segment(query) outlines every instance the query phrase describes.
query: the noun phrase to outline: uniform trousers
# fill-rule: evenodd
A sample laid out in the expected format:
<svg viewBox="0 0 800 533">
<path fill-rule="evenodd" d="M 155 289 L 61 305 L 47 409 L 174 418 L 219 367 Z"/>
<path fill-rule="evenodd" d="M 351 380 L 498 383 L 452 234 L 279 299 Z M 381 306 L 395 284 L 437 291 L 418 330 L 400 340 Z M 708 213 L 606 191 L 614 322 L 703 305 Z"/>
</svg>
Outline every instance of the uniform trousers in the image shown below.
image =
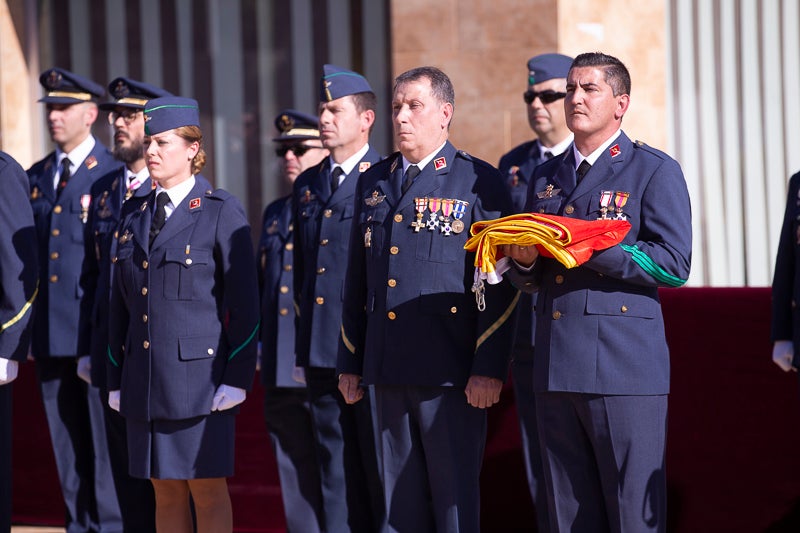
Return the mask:
<svg viewBox="0 0 800 533">
<path fill-rule="evenodd" d="M 665 459 L 667 404 L 667 395 L 618 396 L 557 392 L 536 393 L 537 417 L 549 508 L 550 528 L 552 532 L 636 532 L 651 531 L 664 532 L 666 528 L 666 492 Z"/>
<path fill-rule="evenodd" d="M 316 448 L 321 470 L 322 494 L 325 517 L 325 529 L 328 533 L 351 532 L 373 532 L 381 530 L 384 516 L 382 492 L 378 468 L 369 394 L 356 404 L 347 405 L 338 389 L 338 379 L 334 368 L 306 367 L 306 378 L 314 427 Z"/>
<path fill-rule="evenodd" d="M 66 510 L 66 533 L 97 531 L 108 532 L 123 532 L 123 525 L 112 473 L 107 444 L 103 401 L 98 388 L 89 386 L 76 375 L 76 357 L 36 358 L 37 372 L 57 468 Z"/>
<path fill-rule="evenodd" d="M 393 532 L 469 532 L 480 533 L 480 511 L 479 478 L 485 444 L 487 423 L 486 410 L 473 407 L 468 404 L 463 387 L 384 386 L 375 385 L 378 428 L 381 436 L 382 464 L 387 513 L 387 530 Z"/>
<path fill-rule="evenodd" d="M 9 533 L 11 525 L 12 501 L 12 390 L 12 384 L 0 385 L 0 533 Z"/>
<path fill-rule="evenodd" d="M 279 387 L 266 387 L 264 394 L 264 417 L 277 463 L 284 509 L 288 533 L 317 533 L 321 531 L 324 518 L 321 489 L 320 470 L 314 443 L 314 435 L 307 390 L 303 388 Z"/>
</svg>

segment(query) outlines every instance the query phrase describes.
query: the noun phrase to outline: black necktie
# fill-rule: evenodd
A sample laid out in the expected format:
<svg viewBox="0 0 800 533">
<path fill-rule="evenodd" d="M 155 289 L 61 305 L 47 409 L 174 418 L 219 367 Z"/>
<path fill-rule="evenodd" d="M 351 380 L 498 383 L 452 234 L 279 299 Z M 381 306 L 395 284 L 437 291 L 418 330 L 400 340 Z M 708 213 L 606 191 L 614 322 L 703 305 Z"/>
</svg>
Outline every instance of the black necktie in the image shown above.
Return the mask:
<svg viewBox="0 0 800 533">
<path fill-rule="evenodd" d="M 151 244 L 156 236 L 157 236 L 164 225 L 166 220 L 166 213 L 165 206 L 170 200 L 169 196 L 164 190 L 157 195 L 156 202 L 156 209 L 151 222 L 150 239 Z"/>
<path fill-rule="evenodd" d="M 409 189 L 417 175 L 421 172 L 418 166 L 411 164 L 406 170 L 404 180 L 402 186 L 402 191 L 404 195 L 408 189 Z"/>
<path fill-rule="evenodd" d="M 66 157 L 62 159 L 59 181 L 56 192 L 57 199 L 66 186 L 71 176 L 70 169 L 71 161 Z"/>
<path fill-rule="evenodd" d="M 333 170 L 331 174 L 331 191 L 332 193 L 337 190 L 340 183 L 340 178 L 344 173 L 344 169 L 340 166 L 336 166 Z"/>
<path fill-rule="evenodd" d="M 579 183 L 591 167 L 591 165 L 585 158 L 580 164 L 577 169 L 576 173 L 577 175 L 578 181 Z"/>
<path fill-rule="evenodd" d="M 553 157 L 553 153 L 549 151 L 544 151 L 543 154 L 543 158 L 545 161 L 550 159 Z"/>
</svg>

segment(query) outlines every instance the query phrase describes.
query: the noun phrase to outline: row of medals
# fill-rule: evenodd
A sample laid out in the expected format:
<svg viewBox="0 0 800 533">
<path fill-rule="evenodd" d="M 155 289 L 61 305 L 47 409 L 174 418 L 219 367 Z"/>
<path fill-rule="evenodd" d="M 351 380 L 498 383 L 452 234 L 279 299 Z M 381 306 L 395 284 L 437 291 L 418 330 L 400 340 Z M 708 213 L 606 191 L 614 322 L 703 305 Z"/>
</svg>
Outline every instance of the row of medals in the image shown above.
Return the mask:
<svg viewBox="0 0 800 533">
<path fill-rule="evenodd" d="M 418 233 L 424 228 L 432 232 L 438 230 L 442 235 L 447 236 L 464 232 L 465 225 L 462 219 L 470 202 L 464 200 L 427 197 L 415 197 L 416 220 L 411 223 L 414 233 Z M 372 229 L 367 227 L 364 237 L 364 243 L 367 248 L 371 247 Z M 425 213 L 429 210 L 429 218 L 425 221 Z M 438 213 L 441 208 L 441 214 Z"/>
</svg>

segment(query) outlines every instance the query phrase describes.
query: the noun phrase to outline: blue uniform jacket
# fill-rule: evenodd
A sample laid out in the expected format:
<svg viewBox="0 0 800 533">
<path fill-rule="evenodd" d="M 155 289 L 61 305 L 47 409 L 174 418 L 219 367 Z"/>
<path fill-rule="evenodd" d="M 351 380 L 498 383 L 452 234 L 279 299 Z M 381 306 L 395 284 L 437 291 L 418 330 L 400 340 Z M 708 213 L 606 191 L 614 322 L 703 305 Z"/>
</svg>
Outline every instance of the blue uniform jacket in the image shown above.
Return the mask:
<svg viewBox="0 0 800 533">
<path fill-rule="evenodd" d="M 150 247 L 149 234 L 155 201 L 155 191 L 143 199 L 132 199 L 125 204 L 118 234 L 114 263 L 109 323 L 108 389 L 121 389 L 120 411 L 124 416 L 141 420 L 175 420 L 210 414 L 215 389 L 222 384 L 250 390 L 254 378 L 259 317 L 258 286 L 250 229 L 239 200 L 223 190 L 212 191 L 208 181 L 196 175 L 197 182 L 191 192 L 175 209 Z"/>
<path fill-rule="evenodd" d="M 362 159 L 345 178 L 335 192 L 331 193 L 329 177 L 330 173 L 329 158 L 302 173 L 295 182 L 293 192 L 295 215 L 295 260 L 294 293 L 298 312 L 296 322 L 296 362 L 300 366 L 335 368 L 342 308 L 343 290 L 347 261 L 347 254 L 353 211 L 356 183 L 361 171 L 380 160 L 378 152 L 371 148 Z"/>
<path fill-rule="evenodd" d="M 113 243 L 126 193 L 126 167 L 122 166 L 113 172 L 97 180 L 91 187 L 92 202 L 84 238 L 85 250 L 81 284 L 84 290 L 81 307 L 78 355 L 91 355 L 91 379 L 94 386 L 105 390 L 107 349 L 108 345 L 108 320 Z M 152 189 L 151 181 L 148 177 L 133 193 L 133 197 L 142 198 L 148 196 Z"/>
<path fill-rule="evenodd" d="M 0 357 L 21 361 L 27 356 L 30 339 L 32 308 L 37 293 L 38 271 L 35 227 L 32 211 L 28 198 L 29 193 L 27 176 L 18 163 L 6 153 L 0 151 L 0 176 L 2 191 L 0 195 Z"/>
<path fill-rule="evenodd" d="M 268 205 L 264 212 L 259 248 L 259 282 L 261 298 L 261 328 L 260 332 L 262 345 L 261 374 L 262 383 L 269 387 L 303 387 L 291 377 L 295 364 L 295 330 L 294 326 L 295 312 L 293 301 L 293 232 L 291 195 L 277 200 Z"/>
<path fill-rule="evenodd" d="M 54 152 L 35 164 L 28 170 L 30 201 L 33 210 L 38 239 L 39 273 L 39 295 L 34 306 L 32 352 L 35 357 L 86 355 L 80 351 L 78 339 L 81 300 L 84 290 L 80 283 L 83 260 L 85 252 L 84 243 L 85 229 L 91 209 L 91 187 L 94 182 L 121 165 L 101 142 L 97 141 L 89 156 L 80 163 L 57 201 L 53 183 L 57 165 Z"/>
<path fill-rule="evenodd" d="M 361 375 L 368 384 L 430 386 L 464 386 L 471 374 L 506 379 L 512 343 L 517 292 L 510 284 L 486 285 L 484 312 L 478 311 L 475 295 L 471 291 L 474 279 L 474 255 L 463 249 L 473 222 L 508 215 L 512 209 L 511 199 L 498 171 L 486 163 L 460 151 L 448 142 L 421 172 L 405 194 L 400 193 L 403 177 L 402 158 L 398 152 L 366 171 L 358 182 L 350 246 L 338 363 L 339 371 Z M 467 202 L 461 218 L 463 232 L 446 235 L 438 229 L 415 232 L 411 224 L 417 221 L 415 198 L 443 198 Z M 430 219 L 430 210 L 425 211 L 423 220 Z"/>
<path fill-rule="evenodd" d="M 615 142 L 604 152 L 577 186 L 573 150 L 536 167 L 530 187 L 525 211 L 594 220 L 601 216 L 601 202 L 608 196 L 609 216 L 615 217 L 614 205 L 621 202 L 622 216 L 632 224 L 622 244 L 595 253 L 589 261 L 576 268 L 568 269 L 555 260 L 539 257 L 531 273 L 522 274 L 512 268 L 508 275 L 525 291 L 538 290 L 536 305 L 536 355 L 534 359 L 534 390 L 628 395 L 669 393 L 669 357 L 657 288 L 681 286 L 689 275 L 691 255 L 691 218 L 688 192 L 679 163 L 663 153 L 639 142 L 635 144 L 622 132 Z"/>
<path fill-rule="evenodd" d="M 792 340 L 794 347 L 794 357 L 793 366 L 800 367 L 800 314 L 797 308 L 797 303 L 800 298 L 800 172 L 791 177 L 789 183 L 786 207 L 778 245 L 778 249 L 772 286 L 772 317 L 771 340 Z"/>
</svg>

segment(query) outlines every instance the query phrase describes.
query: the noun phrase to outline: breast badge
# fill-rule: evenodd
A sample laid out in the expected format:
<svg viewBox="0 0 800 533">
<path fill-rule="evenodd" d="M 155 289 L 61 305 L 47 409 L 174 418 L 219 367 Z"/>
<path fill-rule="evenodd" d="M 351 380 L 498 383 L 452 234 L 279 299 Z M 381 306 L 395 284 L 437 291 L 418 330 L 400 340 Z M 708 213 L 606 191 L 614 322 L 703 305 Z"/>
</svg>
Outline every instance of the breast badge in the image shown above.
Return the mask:
<svg viewBox="0 0 800 533">
<path fill-rule="evenodd" d="M 561 189 L 557 189 L 553 184 L 548 184 L 543 191 L 536 192 L 538 199 L 544 199 L 551 198 L 556 195 L 558 195 L 561 191 Z"/>
</svg>

